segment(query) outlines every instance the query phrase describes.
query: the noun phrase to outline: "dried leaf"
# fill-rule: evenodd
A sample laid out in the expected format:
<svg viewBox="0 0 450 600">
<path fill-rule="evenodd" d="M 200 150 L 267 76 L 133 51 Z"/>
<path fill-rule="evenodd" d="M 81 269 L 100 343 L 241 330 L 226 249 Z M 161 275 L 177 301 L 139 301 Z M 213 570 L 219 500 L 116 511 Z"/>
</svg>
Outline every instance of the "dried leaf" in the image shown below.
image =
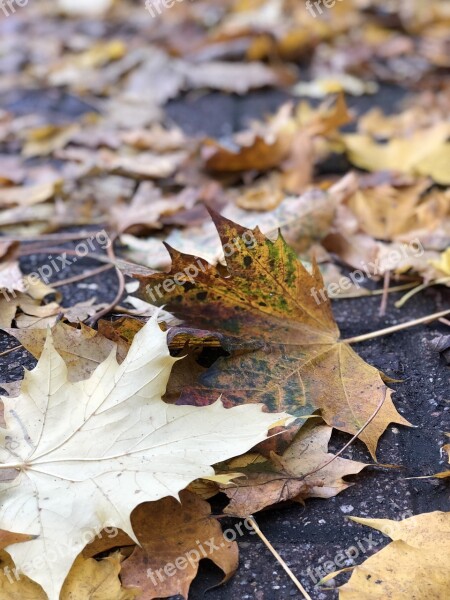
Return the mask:
<svg viewBox="0 0 450 600">
<path fill-rule="evenodd" d="M 300 430 L 289 447 L 281 457 L 273 453 L 270 461 L 254 462 L 247 468 L 242 468 L 233 460 L 229 468 L 242 471 L 245 477 L 234 480 L 232 484 L 220 487 L 231 500 L 225 511 L 226 513 L 241 517 L 246 517 L 273 504 L 291 499 L 302 502 L 308 497 L 329 498 L 337 495 L 351 485 L 343 480 L 345 476 L 358 473 L 367 466 L 366 464 L 334 456 L 327 452 L 328 444 L 332 431 L 331 427 L 308 422 Z"/>
<path fill-rule="evenodd" d="M 76 559 L 72 568 L 62 588 L 60 600 L 132 600 L 137 597 L 137 590 L 128 590 L 122 587 L 119 577 L 121 566 L 121 558 L 118 553 L 98 562 L 92 559 L 85 559 L 80 556 Z M 2 600 L 47 600 L 47 596 L 40 586 L 17 570 L 9 556 L 4 552 L 0 552 L 1 565 L 0 574 L 0 591 Z"/>
<path fill-rule="evenodd" d="M 270 415 L 262 412 L 261 407 L 247 406 L 226 410 L 220 402 L 204 408 L 170 406 L 161 401 L 173 363 L 166 345 L 166 335 L 159 329 L 156 320 L 151 320 L 136 336 L 124 362 L 118 366 L 113 351 L 88 380 L 74 383 L 68 382 L 66 365 L 54 348 L 50 332 L 36 370 L 26 372 L 19 399 L 4 398 L 6 429 L 2 430 L 1 467 L 5 470 L 18 469 L 18 476 L 14 481 L 1 483 L 3 503 L 0 512 L 0 522 L 5 529 L 36 536 L 33 540 L 7 547 L 18 569 L 42 586 L 51 600 L 58 600 L 62 585 L 77 554 L 106 526 L 118 527 L 134 539 L 129 514 L 138 504 L 171 495 L 177 497 L 178 492 L 196 478 L 213 474 L 211 464 L 245 451 L 266 437 L 267 429 L 286 419 L 286 415 Z M 50 555 L 47 551 L 50 546 L 55 552 Z"/>
<path fill-rule="evenodd" d="M 132 525 L 140 544 L 129 559 L 124 562 L 122 573 L 122 580 L 126 586 L 137 586 L 148 600 L 155 598 L 167 597 L 179 594 L 187 599 L 191 582 L 196 577 L 200 559 L 207 558 L 213 561 L 225 574 L 224 583 L 232 576 L 238 567 L 238 547 L 236 542 L 225 540 L 219 522 L 211 516 L 211 510 L 209 504 L 189 491 L 182 491 L 180 495 L 181 504 L 173 498 L 167 498 L 151 503 L 142 504 L 132 513 Z"/>
<path fill-rule="evenodd" d="M 357 134 L 350 134 L 342 136 L 350 160 L 354 165 L 370 171 L 385 170 L 391 170 L 406 173 L 428 175 L 434 176 L 431 172 L 430 160 L 444 151 L 444 143 L 449 135 L 449 127 L 447 123 L 440 123 L 432 127 L 412 133 L 409 137 L 392 139 L 387 144 L 380 144 L 374 141 L 368 136 Z"/>
<path fill-rule="evenodd" d="M 385 385 L 378 370 L 365 363 L 349 345 L 339 341 L 339 331 L 333 317 L 329 299 L 318 295 L 325 285 L 315 262 L 310 274 L 281 237 L 273 242 L 264 237 L 259 230 L 249 231 L 218 215 L 213 215 L 223 246 L 227 249 L 227 268 L 225 272 L 196 257 L 182 254 L 170 248 L 172 267 L 170 273 L 136 277 L 141 281 L 140 294 L 155 304 L 165 305 L 169 311 L 195 327 L 216 332 L 227 351 L 236 352 L 230 358 L 220 358 L 201 379 L 199 387 L 185 393 L 185 401 L 203 403 L 220 393 L 230 405 L 252 402 L 262 402 L 271 410 L 285 410 L 296 416 L 308 415 L 318 408 L 327 424 L 354 435 L 362 428 L 384 400 L 381 410 L 360 436 L 374 456 L 379 438 L 390 422 L 409 424 L 396 410 L 391 399 L 391 393 Z"/>
<path fill-rule="evenodd" d="M 401 600 L 433 598 L 435 600 L 447 600 L 450 583 L 450 576 L 448 568 L 448 557 L 450 550 L 450 513 L 432 512 L 411 517 L 399 522 L 382 519 L 366 519 L 351 517 L 353 521 L 374 528 L 395 540 L 377 553 L 369 558 L 354 570 L 349 582 L 339 589 L 339 600 L 378 600 L 382 597 L 391 600 Z"/>
<path fill-rule="evenodd" d="M 0 207 L 3 208 L 16 205 L 24 206 L 28 206 L 45 202 L 52 199 L 56 193 L 61 189 L 61 181 L 55 181 L 50 183 L 37 184 L 33 186 L 29 186 L 11 187 L 3 189 L 0 189 Z"/>
<path fill-rule="evenodd" d="M 68 380 L 73 381 L 78 381 L 89 378 L 99 364 L 106 360 L 114 348 L 114 343 L 96 331 L 82 324 L 80 330 L 58 321 L 52 332 L 55 349 L 65 362 L 68 370 Z M 47 329 L 18 329 L 4 328 L 6 332 L 16 338 L 36 359 L 40 358 L 44 347 L 47 335 Z"/>
</svg>

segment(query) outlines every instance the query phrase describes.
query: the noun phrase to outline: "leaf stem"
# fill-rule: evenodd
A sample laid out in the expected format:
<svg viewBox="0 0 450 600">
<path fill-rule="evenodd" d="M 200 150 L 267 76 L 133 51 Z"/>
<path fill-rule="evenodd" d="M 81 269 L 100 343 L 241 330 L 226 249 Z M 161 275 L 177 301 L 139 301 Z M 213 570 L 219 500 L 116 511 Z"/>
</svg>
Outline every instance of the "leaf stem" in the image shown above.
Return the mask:
<svg viewBox="0 0 450 600">
<path fill-rule="evenodd" d="M 301 593 L 306 600 L 312 600 L 310 595 L 308 593 L 303 587 L 294 574 L 285 562 L 266 537 L 261 531 L 253 516 L 249 516 L 247 520 L 251 525 L 255 532 L 260 538 L 273 555 L 277 560 Z"/>
<path fill-rule="evenodd" d="M 343 340 L 343 343 L 352 344 L 358 343 L 391 334 L 400 331 L 411 328 L 418 325 L 431 322 L 437 320 L 450 314 L 450 309 L 420 318 L 415 320 L 366 334 Z"/>
</svg>

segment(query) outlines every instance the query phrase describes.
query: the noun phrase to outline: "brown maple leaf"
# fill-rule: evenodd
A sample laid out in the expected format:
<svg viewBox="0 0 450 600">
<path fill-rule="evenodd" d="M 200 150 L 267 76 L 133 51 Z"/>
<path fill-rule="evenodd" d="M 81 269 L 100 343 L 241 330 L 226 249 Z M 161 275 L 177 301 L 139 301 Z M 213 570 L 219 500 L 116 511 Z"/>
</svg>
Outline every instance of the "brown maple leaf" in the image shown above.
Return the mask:
<svg viewBox="0 0 450 600">
<path fill-rule="evenodd" d="M 211 516 L 210 504 L 187 490 L 180 493 L 181 505 L 179 501 L 170 497 L 154 502 L 142 504 L 135 509 L 131 517 L 133 528 L 141 546 L 136 548 L 130 558 L 124 562 L 121 577 L 126 586 L 139 586 L 147 600 L 180 594 L 187 599 L 190 586 L 197 573 L 200 559 L 205 558 L 212 560 L 225 574 L 225 582 L 233 575 L 238 566 L 238 547 L 235 541 L 228 541 L 223 535 L 219 522 Z"/>
</svg>

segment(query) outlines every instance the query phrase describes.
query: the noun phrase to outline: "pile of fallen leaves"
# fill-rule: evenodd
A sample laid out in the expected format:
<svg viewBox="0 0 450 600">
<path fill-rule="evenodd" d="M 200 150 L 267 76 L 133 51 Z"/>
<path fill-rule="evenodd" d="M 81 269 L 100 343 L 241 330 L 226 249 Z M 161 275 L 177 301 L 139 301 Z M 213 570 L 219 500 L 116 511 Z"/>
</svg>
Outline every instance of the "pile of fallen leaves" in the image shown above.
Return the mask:
<svg viewBox="0 0 450 600">
<path fill-rule="evenodd" d="M 385 314 L 391 293 L 400 292 L 398 308 L 430 286 L 440 286 L 447 303 L 420 321 L 439 320 L 448 327 L 450 272 L 450 10 L 447 2 L 347 0 L 313 14 L 306 3 L 290 0 L 187 0 L 162 9 L 159 2 L 58 0 L 18 8 L 0 21 L 0 302 L 0 327 L 39 361 L 19 382 L 6 381 L 1 435 L 0 592 L 1 599 L 150 599 L 188 593 L 202 557 L 211 559 L 229 580 L 238 567 L 238 543 L 226 539 L 211 507 L 220 493 L 228 499 L 222 513 L 259 532 L 253 514 L 284 502 L 333 497 L 352 485 L 345 478 L 371 465 L 340 456 L 358 438 L 374 462 L 379 440 L 390 424 L 411 425 L 396 409 L 387 377 L 360 357 L 352 345 L 378 333 L 342 340 L 329 299 L 355 298 L 364 312 L 364 297 L 380 295 L 380 313 Z M 429 513 L 399 522 L 353 518 L 390 536 L 394 541 L 357 568 L 339 593 L 342 600 L 447 598 L 450 581 L 446 561 L 450 544 L 449 513 Z M 167 115 L 171 100 L 187 101 L 208 91 L 242 95 L 265 88 L 280 88 L 289 99 L 270 114 L 218 139 L 182 131 Z M 388 83 L 408 90 L 400 112 L 386 115 L 376 105 L 363 115 L 349 109 L 348 97 L 374 94 Z M 100 303 L 90 292 L 110 269 L 116 273 L 117 285 L 112 301 Z M 348 435 L 348 443 L 337 455 L 327 451 L 333 428 Z M 434 345 L 448 359 L 450 335 L 443 335 Z M 73 285 L 85 286 L 86 300 L 71 303 Z M 449 470 L 433 477 L 449 478 Z M 49 110 L 38 109 L 43 98 Z"/>
</svg>

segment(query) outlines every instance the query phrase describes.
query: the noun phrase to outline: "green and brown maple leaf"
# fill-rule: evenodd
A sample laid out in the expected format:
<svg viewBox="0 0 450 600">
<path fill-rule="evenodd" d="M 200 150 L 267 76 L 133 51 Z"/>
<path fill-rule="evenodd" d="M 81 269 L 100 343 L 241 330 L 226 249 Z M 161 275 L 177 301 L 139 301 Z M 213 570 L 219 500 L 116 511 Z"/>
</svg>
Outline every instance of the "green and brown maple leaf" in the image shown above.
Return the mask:
<svg viewBox="0 0 450 600">
<path fill-rule="evenodd" d="M 309 273 L 280 235 L 274 242 L 268 239 L 256 228 L 252 232 L 216 214 L 212 214 L 223 246 L 236 250 L 227 252 L 226 267 L 211 265 L 202 259 L 168 248 L 173 262 L 170 272 L 141 277 L 140 295 L 153 303 L 163 305 L 189 326 L 215 332 L 231 356 L 218 359 L 208 371 L 202 375 L 197 388 L 185 390 L 180 401 L 207 404 L 221 393 L 225 403 L 231 405 L 262 401 L 270 411 L 284 410 L 298 417 L 308 415 L 319 408 L 326 422 L 335 428 L 353 435 L 359 432 L 383 401 L 382 407 L 360 436 L 374 456 L 380 437 L 390 423 L 409 424 L 396 410 L 391 398 L 392 391 L 386 386 L 379 371 L 365 362 L 348 344 L 340 340 L 340 333 L 334 319 L 329 298 L 317 304 L 312 291 L 320 292 L 325 286 L 316 262 Z M 182 273 L 190 267 L 195 267 L 198 275 L 188 277 Z M 182 285 L 167 285 L 164 291 L 164 284 L 175 280 Z"/>
</svg>

